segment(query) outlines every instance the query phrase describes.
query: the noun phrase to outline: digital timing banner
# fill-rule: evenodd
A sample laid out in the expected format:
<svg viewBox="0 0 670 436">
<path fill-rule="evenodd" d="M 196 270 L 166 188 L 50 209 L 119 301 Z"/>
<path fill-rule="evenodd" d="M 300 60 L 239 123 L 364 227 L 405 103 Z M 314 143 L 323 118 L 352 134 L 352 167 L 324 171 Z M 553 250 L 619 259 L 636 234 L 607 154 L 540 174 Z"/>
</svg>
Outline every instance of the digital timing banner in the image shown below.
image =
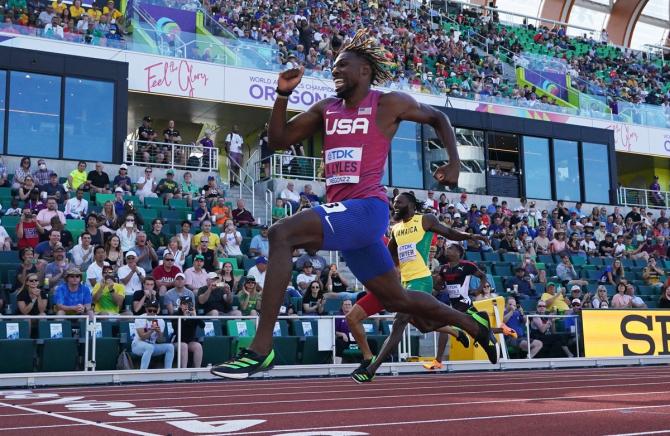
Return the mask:
<svg viewBox="0 0 670 436">
<path fill-rule="evenodd" d="M 582 314 L 585 352 L 586 357 L 610 357 L 670 355 L 670 310 L 584 310 Z"/>
</svg>

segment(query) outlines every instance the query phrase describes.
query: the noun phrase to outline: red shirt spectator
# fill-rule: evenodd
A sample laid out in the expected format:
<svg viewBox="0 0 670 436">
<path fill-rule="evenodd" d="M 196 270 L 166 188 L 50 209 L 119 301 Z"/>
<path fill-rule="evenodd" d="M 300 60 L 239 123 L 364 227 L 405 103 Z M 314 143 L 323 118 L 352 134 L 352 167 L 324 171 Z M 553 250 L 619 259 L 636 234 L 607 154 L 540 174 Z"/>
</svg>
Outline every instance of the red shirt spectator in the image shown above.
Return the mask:
<svg viewBox="0 0 670 436">
<path fill-rule="evenodd" d="M 26 208 L 24 209 L 19 223 L 16 227 L 16 231 L 18 240 L 18 248 L 20 249 L 30 247 L 35 248 L 39 242 L 41 233 L 45 230 L 40 226 L 31 210 Z"/>
<path fill-rule="evenodd" d="M 164 256 L 162 264 L 152 270 L 152 275 L 156 282 L 157 286 L 161 295 L 173 287 L 176 275 L 182 272 L 180 268 L 175 265 L 172 253 L 167 252 Z"/>
</svg>

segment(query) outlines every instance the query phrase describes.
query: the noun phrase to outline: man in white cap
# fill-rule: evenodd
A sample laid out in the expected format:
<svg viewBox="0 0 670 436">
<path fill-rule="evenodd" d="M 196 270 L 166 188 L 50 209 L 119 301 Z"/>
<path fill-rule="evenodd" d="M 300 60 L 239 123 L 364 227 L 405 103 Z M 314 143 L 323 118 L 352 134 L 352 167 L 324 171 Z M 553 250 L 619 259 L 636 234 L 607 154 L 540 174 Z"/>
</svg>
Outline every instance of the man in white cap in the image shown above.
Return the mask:
<svg viewBox="0 0 670 436">
<path fill-rule="evenodd" d="M 114 178 L 113 182 L 113 186 L 116 192 L 117 189 L 121 189 L 121 192 L 130 194 L 132 190 L 132 183 L 130 178 L 128 175 L 128 167 L 126 164 L 122 164 L 119 168 L 118 175 Z"/>
<path fill-rule="evenodd" d="M 125 287 L 126 296 L 133 295 L 135 292 L 143 289 L 143 281 L 146 276 L 145 270 L 137 264 L 137 254 L 133 251 L 128 251 L 125 255 L 126 265 L 120 267 L 117 273 L 119 280 Z"/>
<path fill-rule="evenodd" d="M 166 293 L 163 300 L 163 305 L 171 316 L 178 308 L 180 299 L 186 296 L 191 297 L 192 301 L 196 300 L 193 292 L 184 285 L 184 281 L 185 277 L 183 273 L 178 273 L 175 277 L 175 286 Z M 215 273 L 209 273 L 216 275 Z"/>
</svg>

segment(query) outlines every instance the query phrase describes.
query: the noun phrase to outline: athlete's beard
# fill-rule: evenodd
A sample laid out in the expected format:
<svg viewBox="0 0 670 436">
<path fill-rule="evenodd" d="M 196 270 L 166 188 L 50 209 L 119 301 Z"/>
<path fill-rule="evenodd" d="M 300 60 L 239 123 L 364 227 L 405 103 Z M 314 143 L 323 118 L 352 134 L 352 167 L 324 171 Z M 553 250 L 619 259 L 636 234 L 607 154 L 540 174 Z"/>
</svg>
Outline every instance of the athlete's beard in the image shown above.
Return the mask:
<svg viewBox="0 0 670 436">
<path fill-rule="evenodd" d="M 402 221 L 400 220 L 405 221 L 408 217 L 409 219 L 409 211 L 406 207 L 405 209 L 401 209 L 397 211 L 394 210 L 393 217 L 393 219 L 397 222 Z"/>
<path fill-rule="evenodd" d="M 345 84 L 343 88 L 342 88 L 338 91 L 336 91 L 336 97 L 342 99 L 346 99 L 352 95 L 353 93 L 354 87 L 349 85 Z"/>
</svg>

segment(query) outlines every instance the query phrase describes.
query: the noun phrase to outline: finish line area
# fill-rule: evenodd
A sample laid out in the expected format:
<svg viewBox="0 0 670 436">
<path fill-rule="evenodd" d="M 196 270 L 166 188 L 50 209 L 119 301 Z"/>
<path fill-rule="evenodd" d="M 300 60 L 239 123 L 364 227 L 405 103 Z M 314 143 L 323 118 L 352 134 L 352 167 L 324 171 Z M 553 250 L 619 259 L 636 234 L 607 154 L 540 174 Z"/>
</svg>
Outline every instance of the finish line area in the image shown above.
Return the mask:
<svg viewBox="0 0 670 436">
<path fill-rule="evenodd" d="M 3 389 L 0 393 L 0 434 L 99 435 L 123 434 L 154 435 L 228 434 L 291 435 L 407 435 L 480 434 L 484 431 L 505 434 L 542 430 L 546 434 L 670 434 L 670 366 L 664 364 L 652 366 L 576 368 L 447 373 L 443 372 L 406 375 L 380 375 L 371 383 L 360 385 L 345 377 L 254 379 L 243 381 L 211 380 L 196 382 L 159 382 L 96 386 Z"/>
</svg>

